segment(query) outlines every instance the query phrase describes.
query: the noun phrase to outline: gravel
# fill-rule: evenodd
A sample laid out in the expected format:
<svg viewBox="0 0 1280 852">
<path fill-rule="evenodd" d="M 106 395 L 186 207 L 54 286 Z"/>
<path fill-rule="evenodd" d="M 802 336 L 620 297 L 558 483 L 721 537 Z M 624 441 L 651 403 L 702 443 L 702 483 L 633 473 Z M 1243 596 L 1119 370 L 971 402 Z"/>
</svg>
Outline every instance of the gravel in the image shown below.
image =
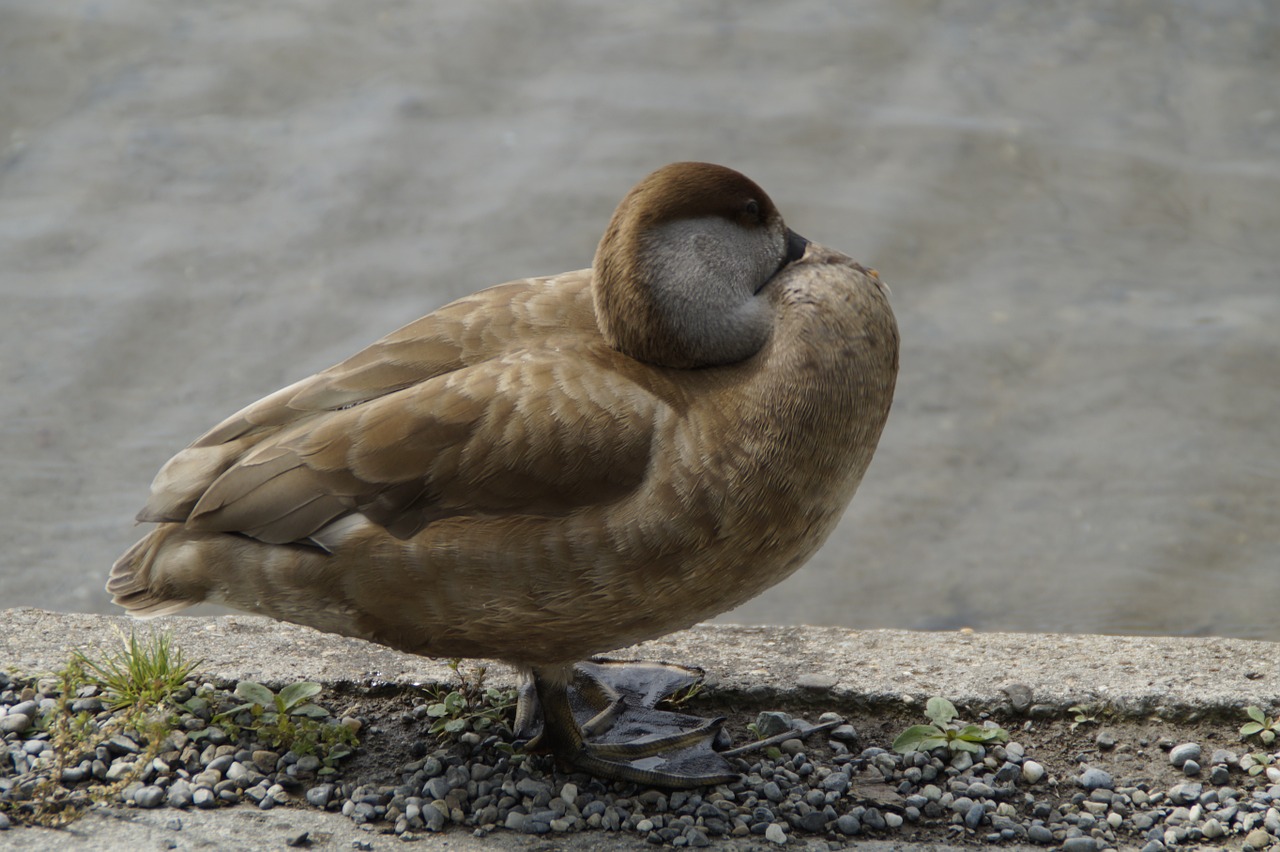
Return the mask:
<svg viewBox="0 0 1280 852">
<path fill-rule="evenodd" d="M 1199 775 L 1163 787 L 1138 774 L 1131 779 L 1082 763 L 1059 777 L 1034 758 L 1035 748 L 1015 741 L 950 755 L 945 748 L 902 756 L 875 745 L 853 752 L 857 736 L 849 724 L 834 728 L 827 737 L 785 741 L 789 748 L 732 759 L 743 777 L 734 783 L 685 792 L 647 789 L 556 771 L 550 759 L 514 754 L 499 735 L 468 732 L 446 745 L 423 733 L 408 759 L 375 785 L 346 778 L 346 761 L 290 751 L 271 742 L 258 742 L 249 727 L 228 728 L 214 712 L 239 700 L 207 684 L 187 683 L 188 709 L 159 743 L 126 727 L 74 754 L 56 754 L 48 723 L 59 707 L 57 680 L 27 680 L 0 673 L 0 722 L 8 720 L 0 747 L 0 828 L 40 818 L 33 797 L 42 778 L 55 782 L 52 812 L 91 803 L 89 785 L 115 779 L 107 800 L 135 808 L 306 807 L 338 811 L 366 829 L 409 839 L 446 830 L 465 830 L 481 837 L 500 830 L 548 836 L 587 831 L 630 833 L 658 845 L 703 848 L 720 839 L 779 846 L 824 841 L 841 848 L 852 839 L 917 839 L 942 834 L 949 842 L 1053 846 L 1072 852 L 1125 848 L 1157 850 L 1210 842 L 1264 849 L 1280 839 L 1280 787 L 1251 756 L 1217 748 L 1201 768 L 1204 752 L 1196 742 L 1169 746 L 1169 762 L 1184 773 L 1191 764 Z M 74 705 L 101 727 L 114 719 L 91 687 L 76 696 Z M 1109 733 L 1093 743 L 1108 754 L 1131 746 Z M 792 716 L 775 711 L 760 717 L 771 731 Z M 368 725 L 361 732 L 368 746 L 386 731 Z M 432 721 L 410 713 L 401 720 L 419 730 Z M 342 723 L 357 729 L 363 721 L 349 718 Z"/>
</svg>

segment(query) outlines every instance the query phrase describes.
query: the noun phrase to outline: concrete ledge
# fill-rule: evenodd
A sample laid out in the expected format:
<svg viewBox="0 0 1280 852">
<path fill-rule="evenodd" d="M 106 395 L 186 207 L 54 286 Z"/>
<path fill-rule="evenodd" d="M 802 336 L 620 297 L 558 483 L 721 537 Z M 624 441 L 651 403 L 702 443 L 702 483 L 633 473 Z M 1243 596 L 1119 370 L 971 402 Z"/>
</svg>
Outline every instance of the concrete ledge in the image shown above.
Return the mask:
<svg viewBox="0 0 1280 852">
<path fill-rule="evenodd" d="M 1107 706 L 1113 715 L 1192 722 L 1223 717 L 1238 725 L 1241 707 L 1252 703 L 1271 709 L 1280 694 L 1280 645 L 1242 640 L 1090 636 L 859 631 L 835 628 L 705 625 L 611 655 L 693 663 L 708 670 L 708 697 L 792 709 L 901 711 L 903 705 L 941 694 L 962 707 L 1056 717 L 1076 702 Z M 118 635 L 138 627 L 172 631 L 188 659 L 201 659 L 200 673 L 222 685 L 250 678 L 273 687 L 305 679 L 337 688 L 453 681 L 445 663 L 395 652 L 367 643 L 249 616 L 167 618 L 140 625 L 126 617 L 54 613 L 31 608 L 1 611 L 0 666 L 28 675 L 56 671 L 76 648 L 93 655 L 120 647 Z M 0 846 L 22 850 L 76 850 L 86 848 L 128 852 L 143 848 L 199 848 L 278 849 L 305 830 L 311 848 L 391 850 L 404 846 L 396 837 L 362 830 L 344 816 L 308 808 L 280 808 L 267 812 L 245 807 L 213 811 L 99 807 L 64 830 L 15 827 L 1 834 Z M 508 831 L 477 838 L 462 830 L 418 837 L 418 848 L 474 852 L 528 849 L 531 838 Z M 587 832 L 555 838 L 554 847 L 574 852 L 593 849 L 636 850 L 652 848 L 639 834 Z M 924 843 L 858 839 L 859 849 L 954 850 L 941 836 Z M 511 685 L 514 672 L 497 666 L 489 677 L 498 685 Z M 716 848 L 738 849 L 734 842 L 720 841 Z"/>
<path fill-rule="evenodd" d="M 673 661 L 705 667 L 710 691 L 794 700 L 871 705 L 921 701 L 940 694 L 963 706 L 994 710 L 1011 704 L 1006 688 L 1018 684 L 1030 689 L 1030 705 L 1057 712 L 1079 702 L 1106 703 L 1116 714 L 1188 719 L 1230 711 L 1252 704 L 1270 708 L 1280 694 L 1280 645 L 1236 639 L 858 631 L 839 628 L 704 625 L 612 654 Z M 139 626 L 171 631 L 188 657 L 204 659 L 200 671 L 220 682 L 253 679 L 274 686 L 298 680 L 343 684 L 448 682 L 453 677 L 442 662 L 399 653 L 375 645 L 252 616 L 168 617 L 141 624 L 126 617 L 57 613 L 24 607 L 0 612 L 3 634 L 0 664 L 29 675 L 62 667 L 70 651 L 119 647 L 116 632 Z M 497 666 L 492 675 L 498 685 L 512 683 L 512 672 Z M 1026 692 L 1012 691 L 1019 711 L 1027 709 Z"/>
</svg>

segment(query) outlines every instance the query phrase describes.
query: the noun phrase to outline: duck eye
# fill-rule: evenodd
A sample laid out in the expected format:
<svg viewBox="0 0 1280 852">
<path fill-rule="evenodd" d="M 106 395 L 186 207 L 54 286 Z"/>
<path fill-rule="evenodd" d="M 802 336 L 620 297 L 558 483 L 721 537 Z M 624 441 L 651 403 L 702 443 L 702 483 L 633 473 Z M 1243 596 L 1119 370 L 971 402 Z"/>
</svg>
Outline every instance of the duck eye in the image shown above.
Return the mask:
<svg viewBox="0 0 1280 852">
<path fill-rule="evenodd" d="M 754 219 L 759 220 L 760 216 L 760 211 L 758 202 L 754 199 L 749 199 L 744 206 L 744 214 L 748 217 Z"/>
</svg>

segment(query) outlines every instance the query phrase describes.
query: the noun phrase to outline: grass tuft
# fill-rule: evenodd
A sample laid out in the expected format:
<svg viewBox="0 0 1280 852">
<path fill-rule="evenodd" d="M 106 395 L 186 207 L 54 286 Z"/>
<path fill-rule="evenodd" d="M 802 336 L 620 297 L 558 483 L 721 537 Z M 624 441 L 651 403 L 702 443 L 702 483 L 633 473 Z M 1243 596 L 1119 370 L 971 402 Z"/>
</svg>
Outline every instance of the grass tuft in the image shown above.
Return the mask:
<svg viewBox="0 0 1280 852">
<path fill-rule="evenodd" d="M 104 692 L 104 702 L 112 711 L 131 707 L 140 711 L 163 704 L 181 689 L 202 660 L 187 662 L 181 649 L 173 645 L 171 633 L 152 634 L 141 641 L 134 630 L 127 638 L 119 634 L 124 647 L 118 652 L 109 652 L 99 661 L 92 660 L 80 651 L 73 652 L 72 663 L 80 667 L 88 682 L 97 686 Z"/>
</svg>

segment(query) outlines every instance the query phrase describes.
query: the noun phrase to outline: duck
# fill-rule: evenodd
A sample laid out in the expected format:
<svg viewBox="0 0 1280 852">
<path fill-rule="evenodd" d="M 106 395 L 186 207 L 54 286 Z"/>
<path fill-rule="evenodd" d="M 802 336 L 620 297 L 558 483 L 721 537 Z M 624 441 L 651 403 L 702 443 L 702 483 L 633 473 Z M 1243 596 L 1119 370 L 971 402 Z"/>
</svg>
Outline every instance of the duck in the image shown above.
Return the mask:
<svg viewBox="0 0 1280 852">
<path fill-rule="evenodd" d="M 889 414 L 898 370 L 899 333 L 880 274 L 789 229 L 770 197 L 751 178 L 717 163 L 676 162 L 653 171 L 626 193 L 606 227 L 590 268 L 501 284 L 454 301 L 382 338 L 344 361 L 254 402 L 212 428 L 160 468 L 138 521 L 157 525 L 113 564 L 106 588 L 115 602 L 136 617 L 155 617 L 207 601 L 428 657 L 492 659 L 512 665 L 522 674 L 517 727 L 536 732 L 527 747 L 552 753 L 562 767 L 609 779 L 671 787 L 692 787 L 738 777 L 715 753 L 723 744 L 719 721 L 660 716 L 655 697 L 683 677 L 644 663 L 613 672 L 598 655 L 689 627 L 736 607 L 794 573 L 830 535 L 865 475 Z"/>
</svg>

